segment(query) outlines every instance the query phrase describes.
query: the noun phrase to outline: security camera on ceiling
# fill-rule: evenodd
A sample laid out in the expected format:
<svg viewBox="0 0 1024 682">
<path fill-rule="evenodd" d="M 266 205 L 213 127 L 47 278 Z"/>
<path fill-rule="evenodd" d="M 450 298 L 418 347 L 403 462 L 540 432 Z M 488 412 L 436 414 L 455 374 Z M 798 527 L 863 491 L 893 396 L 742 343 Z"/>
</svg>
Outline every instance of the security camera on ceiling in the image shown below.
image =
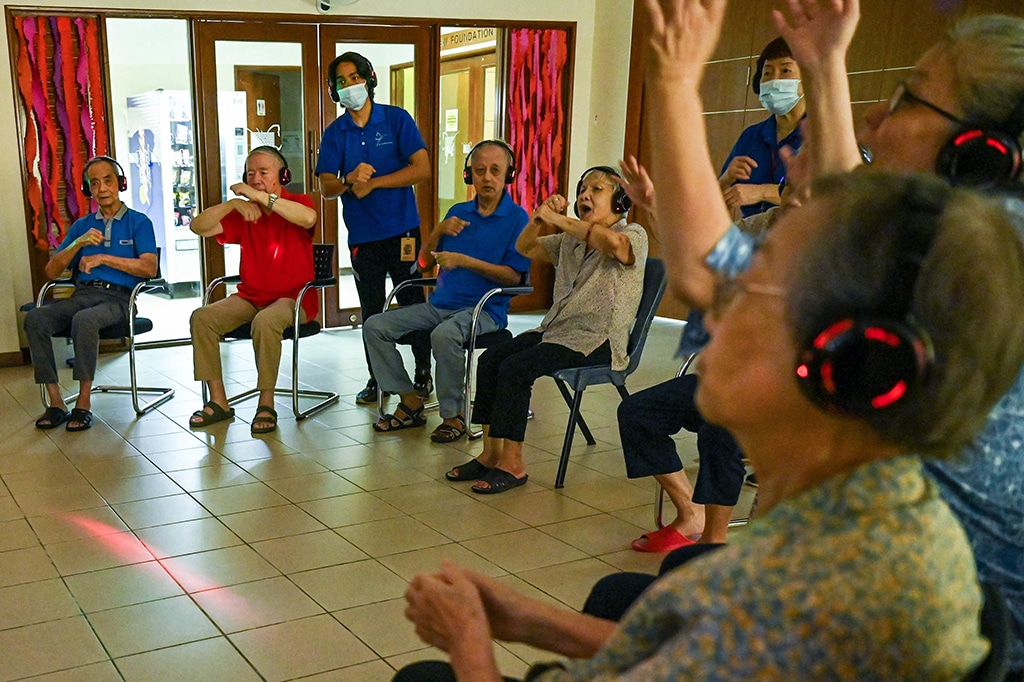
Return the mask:
<svg viewBox="0 0 1024 682">
<path fill-rule="evenodd" d="M 322 14 L 326 14 L 330 12 L 331 8 L 335 6 L 351 5 L 359 0 L 314 0 L 317 11 Z"/>
</svg>

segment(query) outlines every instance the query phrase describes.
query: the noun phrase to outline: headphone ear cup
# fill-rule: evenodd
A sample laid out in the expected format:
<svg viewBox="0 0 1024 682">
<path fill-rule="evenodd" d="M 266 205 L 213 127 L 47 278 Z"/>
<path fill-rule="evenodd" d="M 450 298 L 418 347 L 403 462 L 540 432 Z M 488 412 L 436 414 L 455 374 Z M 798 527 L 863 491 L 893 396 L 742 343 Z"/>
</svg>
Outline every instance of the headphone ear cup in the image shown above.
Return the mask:
<svg viewBox="0 0 1024 682">
<path fill-rule="evenodd" d="M 517 168 L 513 165 L 509 165 L 506 172 L 505 180 L 505 184 L 509 185 L 513 183 L 515 179 L 517 174 Z"/>
<path fill-rule="evenodd" d="M 923 379 L 933 362 L 931 344 L 925 332 L 907 320 L 843 318 L 823 329 L 799 355 L 796 371 L 798 385 L 809 400 L 825 410 L 858 416 L 867 416 L 898 403 Z"/>
<path fill-rule="evenodd" d="M 123 175 L 118 176 L 119 184 L 119 191 L 122 192 L 127 191 L 127 178 Z"/>
<path fill-rule="evenodd" d="M 617 213 L 626 215 L 632 207 L 632 200 L 622 188 L 619 188 L 613 198 L 613 210 Z"/>
<path fill-rule="evenodd" d="M 464 183 L 468 186 L 473 184 L 472 175 L 472 171 L 468 165 L 464 167 L 463 176 Z M 470 157 L 467 155 L 467 164 Z"/>
<path fill-rule="evenodd" d="M 282 186 L 290 184 L 292 178 L 290 169 L 286 166 L 280 169 L 279 178 L 280 183 Z"/>
<path fill-rule="evenodd" d="M 81 186 L 81 191 L 84 196 L 88 198 L 92 198 L 91 188 L 90 187 L 87 178 L 83 178 L 83 182 Z"/>
<path fill-rule="evenodd" d="M 940 151 L 936 163 L 936 172 L 956 186 L 982 187 L 1003 184 L 1015 180 L 1021 173 L 1022 160 L 1019 143 L 1006 134 L 976 128 L 959 130 L 949 139 Z"/>
</svg>

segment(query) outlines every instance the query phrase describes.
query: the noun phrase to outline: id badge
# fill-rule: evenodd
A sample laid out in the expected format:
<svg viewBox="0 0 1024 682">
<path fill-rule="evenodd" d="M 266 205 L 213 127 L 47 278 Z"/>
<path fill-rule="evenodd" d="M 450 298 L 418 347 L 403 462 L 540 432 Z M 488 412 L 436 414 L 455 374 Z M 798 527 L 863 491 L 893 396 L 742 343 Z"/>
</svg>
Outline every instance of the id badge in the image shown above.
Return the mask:
<svg viewBox="0 0 1024 682">
<path fill-rule="evenodd" d="M 416 260 L 416 239 L 412 237 L 403 237 L 401 240 L 401 261 L 406 262 L 412 262 Z"/>
</svg>

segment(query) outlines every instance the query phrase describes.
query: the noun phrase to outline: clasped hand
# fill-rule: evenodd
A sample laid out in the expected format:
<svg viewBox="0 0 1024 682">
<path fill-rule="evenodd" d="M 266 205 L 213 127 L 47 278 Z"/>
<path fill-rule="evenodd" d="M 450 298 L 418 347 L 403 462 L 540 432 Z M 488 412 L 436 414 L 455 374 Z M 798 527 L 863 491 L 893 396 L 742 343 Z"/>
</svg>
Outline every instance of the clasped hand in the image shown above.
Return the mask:
<svg viewBox="0 0 1024 682">
<path fill-rule="evenodd" d="M 558 219 L 565 214 L 568 206 L 568 202 L 566 198 L 560 195 L 556 194 L 549 197 L 535 209 L 531 217 L 535 221 L 546 224 L 553 227 L 558 227 Z"/>
<path fill-rule="evenodd" d="M 258 195 L 263 192 L 252 187 L 245 183 L 239 182 L 231 186 L 230 190 L 239 197 L 243 197 L 246 199 L 232 199 L 231 201 L 234 209 L 248 222 L 255 222 L 259 220 L 262 214 L 258 198 Z"/>
</svg>

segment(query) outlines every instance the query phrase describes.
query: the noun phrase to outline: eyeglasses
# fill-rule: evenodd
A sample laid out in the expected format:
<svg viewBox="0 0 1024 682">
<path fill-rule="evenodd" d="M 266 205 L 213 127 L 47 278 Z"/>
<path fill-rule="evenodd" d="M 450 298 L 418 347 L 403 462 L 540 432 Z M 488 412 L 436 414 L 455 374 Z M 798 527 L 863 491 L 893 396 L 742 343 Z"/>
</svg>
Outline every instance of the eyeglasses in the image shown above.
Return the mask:
<svg viewBox="0 0 1024 682">
<path fill-rule="evenodd" d="M 755 294 L 781 298 L 786 295 L 786 290 L 779 286 L 745 282 L 737 277 L 722 277 L 717 282 L 707 311 L 715 317 L 721 317 L 738 298 L 742 294 Z"/>
<path fill-rule="evenodd" d="M 928 101 L 916 95 L 909 90 L 905 81 L 900 81 L 896 86 L 888 101 L 888 110 L 890 114 L 894 113 L 905 100 L 915 104 L 921 105 L 939 114 L 952 122 L 962 125 L 966 123 L 964 120 Z"/>
</svg>

